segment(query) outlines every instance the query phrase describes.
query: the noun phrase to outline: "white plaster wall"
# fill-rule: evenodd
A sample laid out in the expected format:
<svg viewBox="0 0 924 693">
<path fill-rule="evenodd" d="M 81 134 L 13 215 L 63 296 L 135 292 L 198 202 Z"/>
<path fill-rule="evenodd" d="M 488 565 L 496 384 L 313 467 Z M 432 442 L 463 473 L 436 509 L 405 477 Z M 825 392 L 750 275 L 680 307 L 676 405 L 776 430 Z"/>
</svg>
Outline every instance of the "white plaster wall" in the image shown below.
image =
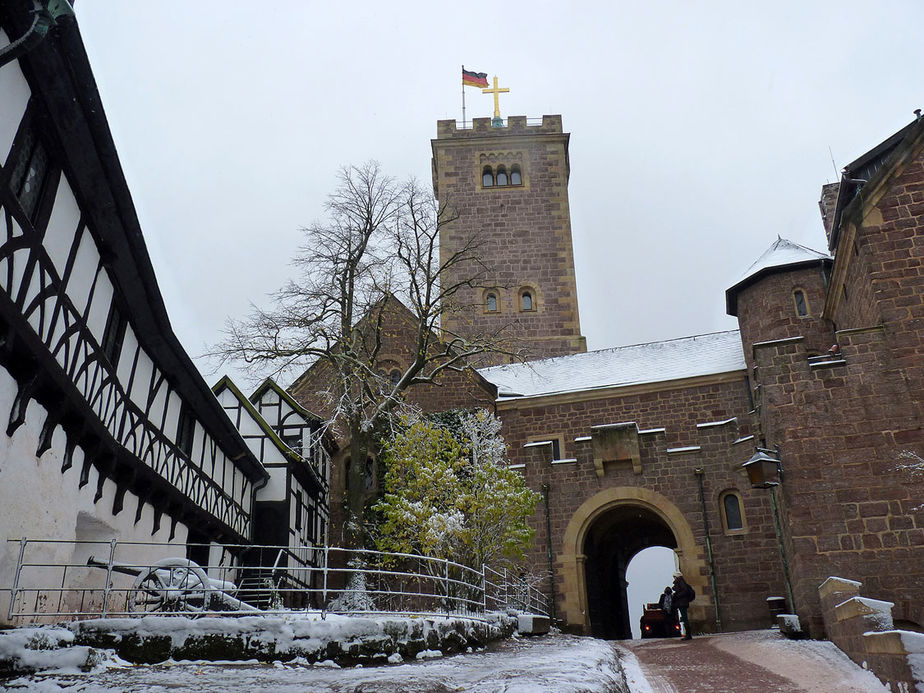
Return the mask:
<svg viewBox="0 0 924 693">
<path fill-rule="evenodd" d="M 63 276 L 68 256 L 75 239 L 76 232 L 80 218 L 80 210 L 66 177 L 62 173 L 52 211 L 43 240 L 43 244 L 58 273 L 59 278 Z"/>
<path fill-rule="evenodd" d="M 14 61 L 0 68 L 0 163 L 5 163 L 8 157 L 12 143 L 23 116 L 31 91 L 17 61 Z M 4 31 L 0 29 L 0 48 L 9 45 L 10 39 Z"/>
<path fill-rule="evenodd" d="M 85 595 L 83 607 L 89 608 L 100 601 L 105 571 L 83 567 L 91 554 L 108 559 L 109 540 L 167 543 L 170 531 L 170 518 L 163 516 L 159 533 L 152 535 L 153 509 L 145 505 L 140 522 L 134 523 L 137 498 L 126 492 L 123 509 L 117 516 L 111 513 L 116 487 L 112 481 L 105 481 L 102 499 L 93 504 L 99 473 L 91 467 L 89 483 L 78 489 L 84 455 L 80 448 L 75 449 L 72 468 L 61 474 L 66 437 L 60 426 L 53 434 L 52 447 L 39 458 L 34 455 L 47 412 L 34 402 L 29 405 L 25 423 L 10 437 L 5 435 L 5 425 L 17 390 L 15 382 L 4 369 L 0 368 L 0 435 L 0 486 L 4 511 L 0 515 L 0 623 L 7 623 L 10 594 L 15 575 L 19 546 L 18 540 L 22 537 L 65 540 L 68 544 L 30 544 L 27 561 L 75 565 L 66 572 L 66 587 L 91 589 L 97 592 Z M 178 525 L 172 546 L 120 546 L 116 560 L 145 564 L 167 555 L 184 556 L 187 527 Z M 33 568 L 23 575 L 20 587 L 59 587 L 64 573 L 61 568 Z M 34 591 L 25 594 L 28 605 L 53 610 L 59 609 L 58 594 L 46 591 L 40 594 Z M 80 606 L 80 593 L 70 593 L 61 600 L 60 609 L 75 609 Z M 116 584 L 124 587 L 129 578 L 119 578 Z M 105 542 L 96 545 L 92 540 Z"/>
<path fill-rule="evenodd" d="M 141 411 L 146 411 L 148 393 L 154 368 L 153 361 L 142 349 L 138 356 L 138 361 L 135 370 L 135 375 L 132 382 L 129 397 Z"/>
<path fill-rule="evenodd" d="M 134 356 L 138 347 L 138 343 L 137 338 L 131 325 L 127 325 L 124 335 L 122 349 L 117 368 L 117 378 L 127 392 L 129 387 L 131 374 L 134 361 Z"/>
<path fill-rule="evenodd" d="M 270 478 L 266 485 L 256 492 L 256 501 L 281 501 L 286 499 L 286 482 L 287 470 L 285 466 L 280 467 L 267 467 L 266 471 L 269 473 Z"/>
<path fill-rule="evenodd" d="M 90 234 L 84 230 L 81 237 L 71 276 L 66 288 L 67 293 L 77 311 L 82 314 L 86 312 L 90 289 L 94 281 L 99 263 L 99 254 Z"/>
<path fill-rule="evenodd" d="M 114 289 L 105 271 L 101 271 L 98 275 L 95 288 L 87 317 L 87 325 L 99 345 L 102 343 L 105 329 L 112 301 Z M 70 294 L 70 285 L 67 290 Z"/>
</svg>

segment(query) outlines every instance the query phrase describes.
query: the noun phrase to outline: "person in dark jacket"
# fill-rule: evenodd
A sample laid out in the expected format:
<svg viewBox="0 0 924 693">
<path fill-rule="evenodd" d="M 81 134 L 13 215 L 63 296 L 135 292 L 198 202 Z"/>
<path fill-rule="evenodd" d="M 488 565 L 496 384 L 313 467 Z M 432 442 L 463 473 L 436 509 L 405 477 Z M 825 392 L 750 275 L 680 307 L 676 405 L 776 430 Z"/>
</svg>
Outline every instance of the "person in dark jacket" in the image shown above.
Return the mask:
<svg viewBox="0 0 924 693">
<path fill-rule="evenodd" d="M 693 639 L 688 618 L 688 608 L 690 603 L 695 597 L 695 593 L 691 586 L 687 583 L 680 572 L 674 572 L 672 607 L 683 626 L 684 632 L 683 640 Z"/>
<path fill-rule="evenodd" d="M 671 587 L 666 587 L 663 593 L 659 598 L 659 608 L 667 614 L 672 614 L 672 592 Z"/>
</svg>

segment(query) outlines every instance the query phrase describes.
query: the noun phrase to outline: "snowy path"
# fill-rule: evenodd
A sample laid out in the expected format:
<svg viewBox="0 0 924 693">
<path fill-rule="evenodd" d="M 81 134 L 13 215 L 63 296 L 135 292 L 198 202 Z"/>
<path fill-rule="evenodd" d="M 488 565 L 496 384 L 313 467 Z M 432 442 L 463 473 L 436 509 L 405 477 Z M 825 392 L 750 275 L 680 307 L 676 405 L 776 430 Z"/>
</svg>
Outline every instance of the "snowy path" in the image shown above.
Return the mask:
<svg viewBox="0 0 924 693">
<path fill-rule="evenodd" d="M 778 632 L 768 630 L 697 637 L 687 643 L 676 639 L 627 641 L 620 644 L 619 649 L 625 648 L 637 658 L 623 658 L 628 678 L 640 667 L 646 682 L 633 687 L 634 693 L 673 693 L 678 690 L 687 693 L 881 693 L 888 689 L 871 673 L 860 668 L 828 641 L 793 641 L 785 639 Z"/>
<path fill-rule="evenodd" d="M 624 691 L 616 654 L 611 643 L 590 638 L 557 635 L 532 638 L 519 638 L 503 642 L 487 651 L 394 666 L 344 669 L 279 663 L 273 665 L 184 663 L 169 665 L 131 666 L 82 675 L 51 674 L 5 682 L 11 690 L 92 692 L 101 691 L 215 691 L 223 690 L 254 691 L 307 691 L 323 693 L 419 693 L 459 691 L 485 693 L 608 693 Z"/>
</svg>

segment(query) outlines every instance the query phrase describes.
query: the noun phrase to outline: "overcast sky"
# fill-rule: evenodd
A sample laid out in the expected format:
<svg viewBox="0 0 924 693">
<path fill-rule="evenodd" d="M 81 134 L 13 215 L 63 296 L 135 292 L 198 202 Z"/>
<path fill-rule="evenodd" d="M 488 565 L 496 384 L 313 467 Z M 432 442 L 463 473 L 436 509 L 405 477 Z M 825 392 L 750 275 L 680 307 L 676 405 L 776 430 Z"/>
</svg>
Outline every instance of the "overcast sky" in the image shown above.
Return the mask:
<svg viewBox="0 0 924 693">
<path fill-rule="evenodd" d="M 582 329 L 590 350 L 734 328 L 724 309 L 724 291 L 779 235 L 822 251 L 826 246 L 817 206 L 821 184 L 835 180 L 834 162 L 841 168 L 907 123 L 924 103 L 921 88 L 923 2 L 903 2 L 666 2 L 346 3 L 294 2 L 79 0 L 75 11 L 174 329 L 193 357 L 217 340 L 227 316 L 241 317 L 283 281 L 300 238 L 299 228 L 320 217 L 340 166 L 376 158 L 389 174 L 430 182 L 430 145 L 438 119 L 461 118 L 460 65 L 495 76 L 512 92 L 501 97 L 502 116 L 560 114 L 571 137 L 570 199 Z M 492 115 L 492 96 L 466 88 L 468 118 Z"/>
</svg>

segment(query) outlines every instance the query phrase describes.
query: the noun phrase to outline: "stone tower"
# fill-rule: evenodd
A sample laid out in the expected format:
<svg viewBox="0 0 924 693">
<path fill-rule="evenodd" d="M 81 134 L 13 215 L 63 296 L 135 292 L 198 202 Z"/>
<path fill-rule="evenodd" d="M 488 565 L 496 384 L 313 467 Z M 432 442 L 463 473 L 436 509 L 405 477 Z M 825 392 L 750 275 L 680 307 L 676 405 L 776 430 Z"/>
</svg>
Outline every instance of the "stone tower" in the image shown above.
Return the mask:
<svg viewBox="0 0 924 693">
<path fill-rule="evenodd" d="M 524 116 L 510 117 L 504 127 L 493 127 L 490 118 L 475 118 L 471 129 L 458 129 L 454 120 L 438 121 L 438 137 L 431 141 L 434 191 L 441 204 L 449 204 L 459 216 L 442 230 L 440 240 L 441 263 L 475 237 L 480 245 L 479 257 L 487 265 L 487 280 L 457 296 L 460 310 L 444 312 L 442 328 L 452 334 L 481 334 L 502 329 L 533 359 L 584 352 L 587 344 L 580 330 L 568 200 L 569 160 L 569 134 L 562 131 L 561 115 L 545 115 L 539 125 L 530 125 Z M 454 282 L 464 278 L 447 275 L 443 282 Z M 499 356 L 478 365 L 497 364 Z"/>
</svg>

